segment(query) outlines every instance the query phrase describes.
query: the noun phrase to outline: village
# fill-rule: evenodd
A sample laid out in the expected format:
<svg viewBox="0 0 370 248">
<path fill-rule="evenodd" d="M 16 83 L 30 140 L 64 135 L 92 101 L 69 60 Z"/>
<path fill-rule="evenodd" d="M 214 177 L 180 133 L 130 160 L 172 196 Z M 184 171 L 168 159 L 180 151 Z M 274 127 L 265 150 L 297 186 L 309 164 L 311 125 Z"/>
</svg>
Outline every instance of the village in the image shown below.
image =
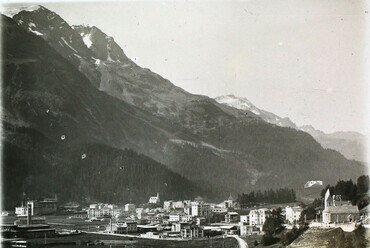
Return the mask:
<svg viewBox="0 0 370 248">
<path fill-rule="evenodd" d="M 347 201 L 342 201 L 340 196 L 331 195 L 328 189 L 323 200 L 323 210 L 317 210 L 315 219 L 307 221 L 302 214 L 305 208 L 296 203 L 263 206 L 247 208 L 241 208 L 238 203 L 231 195 L 221 203 L 207 203 L 200 199 L 194 200 L 184 200 L 180 201 L 170 200 L 161 201 L 159 193 L 150 197 L 147 203 L 138 205 L 130 203 L 119 205 L 104 203 L 95 203 L 83 208 L 77 203 L 69 203 L 58 206 L 57 198 L 50 198 L 39 201 L 35 200 L 28 200 L 15 209 L 16 220 L 12 223 L 4 223 L 1 228 L 2 237 L 9 238 L 46 238 L 87 233 L 106 235 L 124 236 L 134 238 L 165 240 L 199 240 L 211 237 L 231 237 L 244 238 L 253 237 L 258 241 L 264 233 L 264 224 L 274 210 L 281 208 L 281 216 L 284 221 L 284 227 L 289 230 L 300 225 L 302 218 L 313 228 L 320 228 L 324 229 L 339 227 L 346 231 L 352 231 L 361 224 L 366 227 L 370 227 L 369 214 L 369 206 L 359 210 L 357 206 Z M 54 215 L 61 215 L 60 219 L 52 221 Z M 10 213 L 3 213 L 4 216 Z"/>
</svg>

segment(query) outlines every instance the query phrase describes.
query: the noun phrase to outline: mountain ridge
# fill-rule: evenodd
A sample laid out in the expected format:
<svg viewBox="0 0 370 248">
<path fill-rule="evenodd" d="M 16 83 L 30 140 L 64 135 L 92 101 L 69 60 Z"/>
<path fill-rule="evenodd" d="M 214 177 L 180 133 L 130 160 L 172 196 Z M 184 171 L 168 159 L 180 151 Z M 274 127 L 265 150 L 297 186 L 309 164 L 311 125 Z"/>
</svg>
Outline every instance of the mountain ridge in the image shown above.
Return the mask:
<svg viewBox="0 0 370 248">
<path fill-rule="evenodd" d="M 6 59 L 3 64 L 5 73 L 4 107 L 7 113 L 6 122 L 21 123 L 35 129 L 51 140 L 61 140 L 61 135 L 65 135 L 64 141 L 71 145 L 82 143 L 97 143 L 120 149 L 131 149 L 165 165 L 170 170 L 206 189 L 211 188 L 218 200 L 229 195 L 252 190 L 261 190 L 272 187 L 289 187 L 300 189 L 307 180 L 320 179 L 328 183 L 333 183 L 339 179 L 356 178 L 366 170 L 362 164 L 345 159 L 342 155 L 332 150 L 324 149 L 308 134 L 291 128 L 281 127 L 265 122 L 257 115 L 249 111 L 243 111 L 218 103 L 213 99 L 188 93 L 157 74 L 133 64 L 128 66 L 116 61 L 97 61 L 92 50 L 86 58 L 80 55 L 78 44 L 89 50 L 80 35 L 66 23 L 62 28 L 65 32 L 51 32 L 55 37 L 35 34 L 29 30 L 29 23 L 34 23 L 38 32 L 52 27 L 45 17 L 38 17 L 33 19 L 33 15 L 45 15 L 45 13 L 20 12 L 13 17 L 17 22 L 5 40 Z M 77 40 L 63 39 L 70 35 Z M 111 187 L 108 182 L 101 187 Z M 29 46 L 20 46 L 26 41 Z"/>
<path fill-rule="evenodd" d="M 326 133 L 320 130 L 316 129 L 311 125 L 298 126 L 288 118 L 283 118 L 270 112 L 258 108 L 245 97 L 237 97 L 231 93 L 227 95 L 216 97 L 215 100 L 223 104 L 243 110 L 249 110 L 259 115 L 264 120 L 269 123 L 283 127 L 288 127 L 303 131 L 309 134 L 325 148 L 333 149 L 341 153 L 349 159 L 354 159 L 360 161 L 365 161 L 365 136 L 357 132 L 341 131 L 330 133 Z"/>
</svg>

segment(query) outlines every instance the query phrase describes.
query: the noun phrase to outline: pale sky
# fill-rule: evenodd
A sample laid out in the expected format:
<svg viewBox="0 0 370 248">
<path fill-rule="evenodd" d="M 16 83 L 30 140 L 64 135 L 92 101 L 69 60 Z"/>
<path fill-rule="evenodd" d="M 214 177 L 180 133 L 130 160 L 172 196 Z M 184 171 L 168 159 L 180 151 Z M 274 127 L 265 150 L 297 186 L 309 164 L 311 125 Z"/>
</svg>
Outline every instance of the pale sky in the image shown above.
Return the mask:
<svg viewBox="0 0 370 248">
<path fill-rule="evenodd" d="M 254 1 L 183 1 L 117 2 L 41 3 L 47 8 L 57 13 L 70 24 L 87 24 L 96 26 L 109 35 L 122 47 L 128 57 L 136 61 L 140 66 L 148 68 L 168 79 L 176 85 L 192 93 L 207 95 L 213 97 L 230 93 L 247 98 L 258 107 L 290 119 L 298 125 L 311 124 L 315 127 L 326 132 L 343 131 L 354 131 L 369 133 L 366 127 L 370 125 L 365 107 L 369 105 L 368 85 L 369 49 L 365 49 L 370 43 L 368 28 L 369 19 L 368 8 L 363 1 L 325 0 L 258 0 Z"/>
</svg>

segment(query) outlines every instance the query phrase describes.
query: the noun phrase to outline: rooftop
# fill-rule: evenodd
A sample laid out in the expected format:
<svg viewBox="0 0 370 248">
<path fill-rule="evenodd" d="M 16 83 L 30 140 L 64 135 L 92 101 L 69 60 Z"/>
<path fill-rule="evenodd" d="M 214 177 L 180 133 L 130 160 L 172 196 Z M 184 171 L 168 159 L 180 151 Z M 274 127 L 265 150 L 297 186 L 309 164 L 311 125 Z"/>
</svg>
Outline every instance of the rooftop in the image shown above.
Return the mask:
<svg viewBox="0 0 370 248">
<path fill-rule="evenodd" d="M 331 213 L 359 213 L 358 207 L 356 206 L 348 205 L 345 205 L 341 206 L 329 206 L 322 212 Z"/>
</svg>

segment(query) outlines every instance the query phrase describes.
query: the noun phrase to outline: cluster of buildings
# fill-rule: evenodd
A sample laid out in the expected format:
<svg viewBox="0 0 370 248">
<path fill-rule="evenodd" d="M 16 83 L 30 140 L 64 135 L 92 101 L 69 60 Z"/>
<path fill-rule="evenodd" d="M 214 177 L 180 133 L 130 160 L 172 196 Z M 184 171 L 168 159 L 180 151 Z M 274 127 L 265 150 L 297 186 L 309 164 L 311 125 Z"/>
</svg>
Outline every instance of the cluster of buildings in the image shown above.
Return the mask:
<svg viewBox="0 0 370 248">
<path fill-rule="evenodd" d="M 149 238 L 167 238 L 190 239 L 223 234 L 237 234 L 243 236 L 263 234 L 263 226 L 274 209 L 265 207 L 250 209 L 240 209 L 237 202 L 231 197 L 218 204 L 205 202 L 201 200 L 186 200 L 178 201 L 172 200 L 164 201 L 162 206 L 158 192 L 156 196 L 150 197 L 148 203 L 137 206 L 131 203 L 120 205 L 101 203 L 90 204 L 88 208 L 82 209 L 78 203 L 71 203 L 61 206 L 59 211 L 63 211 L 73 218 L 89 221 L 109 220 L 109 224 L 105 227 L 105 232 L 109 233 L 138 235 Z M 40 200 L 29 201 L 16 208 L 15 212 L 19 219 L 15 225 L 6 227 L 8 231 L 19 230 L 27 235 L 38 235 L 42 233 L 52 236 L 56 233 L 40 219 L 34 218 L 33 223 L 30 222 L 32 216 L 57 213 L 57 198 Z M 360 211 L 349 202 L 342 201 L 339 196 L 331 196 L 328 189 L 325 196 L 321 223 L 345 223 L 361 221 L 365 223 L 369 222 L 368 216 L 369 206 Z M 282 212 L 286 225 L 296 225 L 302 217 L 303 210 L 302 206 L 286 206 Z M 40 228 L 35 229 L 38 224 Z M 23 230 L 31 230 L 26 232 Z"/>
<path fill-rule="evenodd" d="M 0 231 L 1 237 L 6 238 L 37 238 L 56 237 L 56 229 L 45 223 L 45 218 L 33 218 L 33 215 L 36 215 L 38 208 L 42 208 L 34 204 L 34 201 L 30 201 L 25 207 L 26 213 L 22 212 L 18 212 L 22 215 L 12 224 L 4 224 L 0 225 Z M 47 211 L 48 215 L 51 212 Z"/>
<path fill-rule="evenodd" d="M 55 198 L 46 198 L 42 200 L 38 201 L 39 200 L 31 200 L 24 202 L 23 201 L 21 206 L 15 208 L 15 214 L 18 216 L 27 216 L 28 212 L 28 206 L 31 206 L 31 214 L 32 216 L 37 215 L 44 215 L 53 214 L 57 212 L 57 198 L 55 195 Z"/>
<path fill-rule="evenodd" d="M 263 234 L 263 226 L 268 216 L 271 215 L 271 209 L 265 208 L 254 209 L 247 211 L 238 208 L 238 204 L 231 196 L 224 201 L 218 204 L 205 202 L 200 200 L 194 201 L 189 200 L 177 201 L 172 200 L 164 201 L 162 206 L 159 205 L 159 195 L 150 198 L 147 204 L 137 207 L 131 203 L 120 207 L 116 205 L 102 204 L 91 204 L 88 210 L 88 218 L 98 218 L 104 216 L 111 216 L 109 225 L 107 225 L 105 232 L 121 234 L 135 234 L 150 238 L 199 238 L 206 235 L 227 234 L 251 235 L 258 234 Z M 284 211 L 287 222 L 294 223 L 299 220 L 302 207 L 287 207 Z M 217 214 L 220 218 L 215 221 L 214 217 Z"/>
</svg>

